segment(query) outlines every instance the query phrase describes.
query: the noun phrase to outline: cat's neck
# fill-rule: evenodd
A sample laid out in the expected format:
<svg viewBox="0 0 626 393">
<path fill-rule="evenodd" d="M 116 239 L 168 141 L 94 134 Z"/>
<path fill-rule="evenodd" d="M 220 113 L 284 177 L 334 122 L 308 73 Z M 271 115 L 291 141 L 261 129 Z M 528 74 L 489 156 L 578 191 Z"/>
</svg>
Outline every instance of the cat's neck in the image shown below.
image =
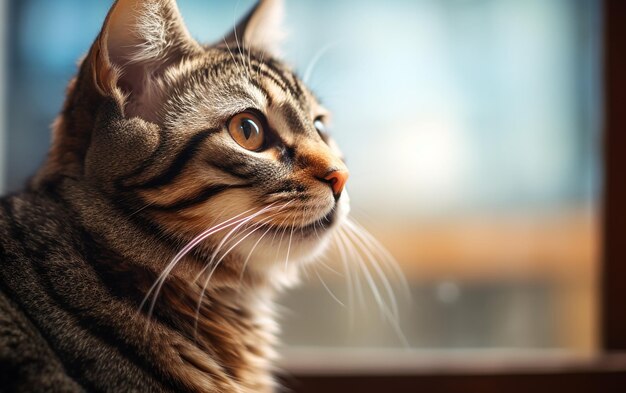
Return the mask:
<svg viewBox="0 0 626 393">
<path fill-rule="evenodd" d="M 147 349 L 156 340 L 168 346 L 166 353 L 153 353 L 155 357 L 163 356 L 162 365 L 177 378 L 194 386 L 187 386 L 193 391 L 208 391 L 217 384 L 226 391 L 259 392 L 272 391 L 271 361 L 274 357 L 273 348 L 278 327 L 274 321 L 273 300 L 280 285 L 248 270 L 242 270 L 242 262 L 235 257 L 224 260 L 218 269 L 200 269 L 199 261 L 187 258 L 159 285 L 154 285 L 181 245 L 164 240 L 118 210 L 97 191 L 71 179 L 63 182 L 58 191 L 70 205 L 77 218 L 91 235 L 97 247 L 88 263 L 100 264 L 112 271 L 110 280 L 125 283 L 125 287 L 140 316 L 139 326 L 150 326 L 151 334 L 135 336 Z M 171 361 L 172 355 L 183 360 L 178 362 Z"/>
</svg>

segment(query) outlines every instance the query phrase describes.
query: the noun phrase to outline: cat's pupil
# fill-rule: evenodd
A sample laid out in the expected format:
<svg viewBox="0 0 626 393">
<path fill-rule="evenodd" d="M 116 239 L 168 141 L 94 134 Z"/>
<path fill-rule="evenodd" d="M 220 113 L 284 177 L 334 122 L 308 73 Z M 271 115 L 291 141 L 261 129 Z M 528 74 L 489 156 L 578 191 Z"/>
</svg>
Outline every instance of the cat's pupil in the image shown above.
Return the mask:
<svg viewBox="0 0 626 393">
<path fill-rule="evenodd" d="M 247 141 L 251 136 L 253 132 L 258 135 L 259 131 L 258 127 L 254 121 L 250 119 L 242 119 L 240 127 Z"/>
</svg>

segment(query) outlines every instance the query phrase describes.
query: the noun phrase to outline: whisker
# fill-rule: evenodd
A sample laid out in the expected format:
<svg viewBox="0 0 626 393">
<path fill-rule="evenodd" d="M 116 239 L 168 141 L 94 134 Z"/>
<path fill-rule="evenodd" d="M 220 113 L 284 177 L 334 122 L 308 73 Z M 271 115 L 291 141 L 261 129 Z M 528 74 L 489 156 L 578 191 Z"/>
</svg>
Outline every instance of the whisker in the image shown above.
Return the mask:
<svg viewBox="0 0 626 393">
<path fill-rule="evenodd" d="M 148 319 L 152 315 L 158 296 L 166 279 L 178 263 L 192 250 L 199 244 L 207 238 L 216 233 L 222 230 L 238 224 L 250 218 L 250 216 L 241 218 L 240 217 L 254 210 L 255 209 L 250 209 L 206 230 L 197 236 L 191 241 L 172 259 L 146 294 L 139 307 L 139 310 L 142 310 L 152 293 L 152 300 L 148 312 Z M 255 216 L 264 212 L 271 208 L 275 204 L 273 203 L 251 216 Z"/>
<path fill-rule="evenodd" d="M 145 303 L 152 293 L 156 289 L 155 298 L 158 294 L 162 283 L 180 260 L 199 243 L 213 234 L 231 226 L 240 221 L 236 219 L 252 210 L 251 209 L 227 220 L 204 231 L 185 246 L 168 264 L 153 285 L 148 291 L 139 307 L 139 311 L 144 307 Z M 149 315 L 151 315 L 154 305 L 154 298 L 150 308 Z"/>
<path fill-rule="evenodd" d="M 198 274 L 195 279 L 196 281 L 204 273 L 213 262 L 219 251 L 231 237 L 235 233 L 252 220 L 262 214 L 272 210 L 275 210 L 274 203 L 249 216 L 239 222 L 220 242 L 212 254 L 211 258 L 207 264 Z M 280 207 L 277 208 L 280 210 Z"/>
<path fill-rule="evenodd" d="M 224 42 L 231 57 L 233 61 L 233 62 L 237 68 L 239 73 L 243 75 L 244 72 L 243 71 L 240 64 L 235 58 L 233 53 L 228 43 L 224 37 Z"/>
<path fill-rule="evenodd" d="M 279 211 L 267 217 L 263 218 L 258 221 L 253 223 L 252 225 L 248 227 L 244 227 L 242 231 L 233 236 L 232 238 L 228 240 L 227 245 L 237 241 L 238 240 L 243 236 L 244 236 L 252 230 L 256 229 L 256 228 L 264 226 L 274 217 L 279 214 L 280 214 L 280 208 Z"/>
<path fill-rule="evenodd" d="M 194 335 L 197 334 L 198 321 L 201 307 L 209 283 L 214 273 L 221 263 L 233 249 L 259 229 L 258 223 L 254 224 L 252 230 L 240 239 L 232 246 L 214 263 L 213 262 L 223 246 L 225 245 L 229 238 L 251 220 L 262 213 L 269 211 L 272 206 L 271 205 L 246 218 L 246 220 L 238 225 L 225 236 L 213 252 L 210 260 L 197 276 L 195 280 L 197 281 L 212 264 L 213 266 L 206 279 L 202 287 L 195 312 L 194 327 Z M 281 206 L 277 207 L 279 211 L 290 203 L 289 201 Z M 270 219 L 278 213 L 274 214 L 262 220 Z"/>
<path fill-rule="evenodd" d="M 307 280 L 310 280 L 309 270 L 308 269 L 308 264 L 307 266 L 306 264 L 301 267 L 301 270 L 304 274 Z"/>
<path fill-rule="evenodd" d="M 292 223 L 291 228 L 287 250 L 285 261 L 285 269 L 287 269 L 288 265 L 289 258 L 290 254 L 292 241 L 295 223 Z"/>
<path fill-rule="evenodd" d="M 146 209 L 155 203 L 156 202 L 151 202 L 147 204 L 146 204 L 142 207 L 131 213 L 130 214 L 131 217 L 136 215 L 142 211 Z"/>
<path fill-rule="evenodd" d="M 328 286 L 322 278 L 317 269 L 314 269 L 314 270 L 316 274 L 323 286 L 329 294 L 337 303 L 343 307 L 345 307 L 345 304 L 338 299 L 338 298 Z"/>
<path fill-rule="evenodd" d="M 341 277 L 345 276 L 342 273 L 330 266 L 326 263 L 323 261 L 321 260 L 316 262 L 316 265 L 318 265 L 322 267 L 327 271 L 337 276 Z"/>
<path fill-rule="evenodd" d="M 354 230 L 348 225 L 346 229 L 350 229 L 352 231 L 346 231 L 347 235 L 351 237 L 355 241 L 362 251 L 377 275 L 380 280 L 381 280 L 387 294 L 388 299 L 391 303 L 391 308 L 392 314 L 396 319 L 399 318 L 399 312 L 396 297 L 395 299 L 395 294 L 391 285 L 383 270 L 378 263 L 376 259 L 361 238 L 354 234 Z"/>
<path fill-rule="evenodd" d="M 360 267 L 362 272 L 363 272 L 367 282 L 378 305 L 382 311 L 387 306 L 382 297 L 377 287 L 373 278 L 364 262 L 363 258 L 357 251 L 353 255 L 355 256 L 358 263 L 357 266 Z M 341 231 L 341 234 L 344 239 L 344 242 L 354 247 L 351 241 L 343 231 Z"/>
<path fill-rule="evenodd" d="M 240 275 L 239 280 L 240 284 L 242 279 L 243 281 L 243 275 L 246 270 L 249 261 L 252 256 L 252 254 L 259 244 L 268 233 L 268 232 L 272 230 L 272 229 L 271 225 L 265 231 L 252 247 L 246 258 L 246 259 L 243 264 L 243 268 L 241 270 L 241 277 Z M 262 224 L 267 226 L 267 223 Z"/>
<path fill-rule="evenodd" d="M 280 254 L 280 251 L 282 247 L 282 240 L 284 236 L 285 232 L 287 228 L 284 224 L 289 218 L 293 216 L 294 212 L 290 212 L 292 213 L 287 214 L 279 226 L 283 227 L 280 238 L 278 242 L 278 247 L 277 247 L 275 259 L 277 260 Z M 275 238 L 275 236 L 272 240 L 272 244 Z M 276 237 L 277 233 L 275 233 Z"/>
<path fill-rule="evenodd" d="M 329 50 L 338 45 L 341 41 L 337 41 L 330 43 L 325 45 L 325 46 L 318 50 L 309 63 L 306 68 L 302 79 L 303 83 L 308 84 L 311 77 L 315 68 L 323 56 L 327 54 Z"/>
<path fill-rule="evenodd" d="M 363 241 L 367 243 L 371 251 L 378 254 L 380 261 L 386 264 L 386 266 L 390 268 L 401 285 L 403 294 L 407 302 L 411 303 L 412 299 L 410 286 L 405 275 L 396 260 L 382 244 L 354 219 L 347 218 L 346 225 L 350 226 L 355 234 L 356 235 L 361 237 Z"/>
<path fill-rule="evenodd" d="M 250 79 L 252 79 L 252 77 L 251 75 L 253 71 L 252 62 L 252 57 L 251 50 L 252 46 L 250 45 L 248 45 L 248 54 L 247 52 L 248 66 L 249 71 L 248 74 Z M 258 74 L 257 77 L 258 79 Z"/>
<path fill-rule="evenodd" d="M 359 270 L 358 261 L 360 257 L 352 244 L 346 239 L 342 233 L 342 227 L 337 232 L 337 239 L 339 243 L 343 246 L 344 252 L 347 250 L 345 267 L 349 270 L 354 272 L 357 299 L 361 310 L 364 310 L 366 306 L 365 299 L 362 282 L 359 274 Z M 356 269 L 350 269 L 350 267 L 355 265 L 349 263 L 349 260 L 357 261 Z M 349 259 L 347 254 L 349 254 Z"/>
<path fill-rule="evenodd" d="M 250 231 L 233 245 L 215 262 L 213 267 L 209 273 L 206 279 L 202 288 L 201 294 L 197 303 L 194 325 L 194 335 L 197 331 L 198 321 L 200 311 L 202 304 L 203 298 L 209 283 L 213 275 L 223 260 L 228 256 L 231 251 L 262 227 L 263 226 L 258 226 Z"/>
<path fill-rule="evenodd" d="M 235 11 L 233 17 L 233 31 L 237 47 L 239 54 L 242 58 L 241 64 L 247 74 L 249 80 L 250 78 L 251 80 L 250 71 L 245 64 L 245 61 L 244 56 L 242 52 L 242 46 L 244 43 L 239 41 L 240 40 L 237 33 L 236 12 L 239 6 L 239 1 L 238 1 L 235 7 Z M 240 38 L 243 40 L 243 37 Z"/>
<path fill-rule="evenodd" d="M 257 80 L 260 79 L 261 70 L 261 66 L 265 64 L 264 61 L 265 61 L 266 51 L 267 53 L 266 49 L 263 49 L 261 52 L 261 56 L 259 60 L 259 65 L 258 65 L 256 78 Z"/>
<path fill-rule="evenodd" d="M 244 262 L 240 276 L 240 284 L 243 279 L 244 273 L 254 251 L 258 245 L 267 234 L 271 229 L 272 229 L 270 225 L 267 229 L 259 238 L 254 244 Z M 266 223 L 263 225 L 267 225 L 270 223 Z"/>
<path fill-rule="evenodd" d="M 365 263 L 364 259 L 354 248 L 355 244 L 349 240 L 350 236 L 354 240 L 356 236 L 353 232 L 347 232 L 347 227 L 340 227 L 338 232 L 341 236 L 346 244 L 350 245 L 354 250 L 353 256 L 356 256 L 356 260 L 360 263 L 357 264 L 361 269 L 371 290 L 383 316 L 391 325 L 396 335 L 404 347 L 410 348 L 410 345 L 400 326 L 399 321 L 398 314 L 392 312 L 382 298 L 370 272 Z M 395 300 L 394 296 L 391 300 Z"/>
<path fill-rule="evenodd" d="M 352 279 L 352 270 L 349 265 L 348 259 L 346 253 L 345 246 L 341 242 L 338 235 L 335 233 L 333 233 L 332 239 L 339 253 L 340 259 L 345 273 L 347 289 L 349 320 L 350 332 L 354 326 L 354 287 Z"/>
</svg>

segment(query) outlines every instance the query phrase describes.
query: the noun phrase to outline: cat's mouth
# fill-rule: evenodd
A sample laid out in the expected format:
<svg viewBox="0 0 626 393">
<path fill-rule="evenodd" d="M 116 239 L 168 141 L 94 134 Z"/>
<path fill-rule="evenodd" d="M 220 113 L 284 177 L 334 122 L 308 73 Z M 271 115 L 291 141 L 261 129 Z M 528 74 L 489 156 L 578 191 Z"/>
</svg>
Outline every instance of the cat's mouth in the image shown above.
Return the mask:
<svg viewBox="0 0 626 393">
<path fill-rule="evenodd" d="M 337 218 L 338 204 L 334 204 L 330 211 L 322 217 L 315 220 L 307 224 L 301 225 L 270 225 L 270 231 L 280 234 L 284 233 L 291 236 L 296 235 L 303 237 L 308 237 L 314 235 L 319 235 L 331 228 L 336 221 Z"/>
</svg>

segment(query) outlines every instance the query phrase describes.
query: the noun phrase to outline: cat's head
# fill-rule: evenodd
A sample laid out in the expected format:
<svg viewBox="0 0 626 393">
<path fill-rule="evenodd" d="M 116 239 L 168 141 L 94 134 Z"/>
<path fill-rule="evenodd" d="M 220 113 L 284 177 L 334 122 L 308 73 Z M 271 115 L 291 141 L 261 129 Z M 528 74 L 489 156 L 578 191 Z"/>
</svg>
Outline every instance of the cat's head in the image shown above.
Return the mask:
<svg viewBox="0 0 626 393">
<path fill-rule="evenodd" d="M 233 230 L 226 246 L 243 258 L 253 253 L 254 264 L 306 259 L 318 253 L 328 241 L 329 235 L 348 212 L 348 199 L 344 188 L 348 172 L 337 147 L 326 132 L 330 114 L 296 75 L 276 57 L 282 2 L 275 0 L 261 0 L 235 29 L 214 45 L 204 46 L 193 40 L 184 25 L 174 0 L 118 0 L 113 6 L 71 89 L 64 113 L 56 127 L 52 150 L 42 176 L 65 176 L 82 177 L 100 190 L 130 216 L 139 217 L 162 236 L 179 240 L 190 240 L 222 222 L 224 228 L 209 239 L 223 240 Z"/>
</svg>

